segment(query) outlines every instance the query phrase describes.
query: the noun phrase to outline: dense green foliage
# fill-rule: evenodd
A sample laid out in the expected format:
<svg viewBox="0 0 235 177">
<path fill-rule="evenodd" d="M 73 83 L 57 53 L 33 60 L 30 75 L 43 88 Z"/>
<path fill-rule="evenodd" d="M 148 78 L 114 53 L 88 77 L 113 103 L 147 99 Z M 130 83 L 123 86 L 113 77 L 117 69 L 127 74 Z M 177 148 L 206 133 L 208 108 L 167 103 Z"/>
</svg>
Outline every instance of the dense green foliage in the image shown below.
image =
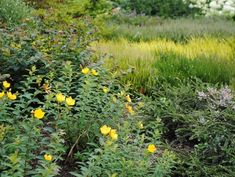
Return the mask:
<svg viewBox="0 0 235 177">
<path fill-rule="evenodd" d="M 141 0 L 115 0 L 116 3 L 124 9 L 128 11 L 133 11 L 137 13 L 138 14 L 152 15 L 156 15 L 166 17 L 185 16 L 186 16 L 192 13 L 192 11 L 189 7 L 189 1 L 177 0 L 145 0 L 143 4 L 143 1 Z"/>
<path fill-rule="evenodd" d="M 169 19 L 165 20 L 158 17 L 150 16 L 130 16 L 122 14 L 115 14 L 107 23 L 106 32 L 105 30 L 102 34 L 107 40 L 127 38 L 130 41 L 150 41 L 155 40 L 160 38 L 167 39 L 179 42 L 184 42 L 188 40 L 193 37 L 200 37 L 211 36 L 221 38 L 219 37 L 223 37 L 235 36 L 235 32 L 234 28 L 235 22 L 230 20 L 218 18 L 191 18 Z"/>
<path fill-rule="evenodd" d="M 235 65 L 234 61 L 228 62 L 230 61 L 224 61 L 214 57 L 213 58 L 209 58 L 201 56 L 201 58 L 194 59 L 191 59 L 168 52 L 169 53 L 164 53 L 160 54 L 160 60 L 157 60 L 155 65 L 157 70 L 160 77 L 165 79 L 169 82 L 173 84 L 178 82 L 187 78 L 195 77 L 200 79 L 205 82 L 217 84 L 215 83 L 221 83 L 228 84 L 232 82 L 234 78 L 235 74 L 233 71 L 233 69 Z"/>
<path fill-rule="evenodd" d="M 177 86 L 172 87 L 172 85 L 168 84 L 163 81 L 155 90 L 152 95 L 153 100 L 152 105 L 154 115 L 158 115 L 164 123 L 165 131 L 164 137 L 171 143 L 172 148 L 179 152 L 179 168 L 175 169 L 179 176 L 234 176 L 234 168 L 235 170 L 234 158 L 235 152 L 233 147 L 235 142 L 234 139 L 235 107 L 234 92 L 228 87 L 220 87 L 216 85 L 207 84 L 197 79 L 190 80 L 188 81 L 183 81 Z"/>
<path fill-rule="evenodd" d="M 24 0 L 1 0 L 0 3 L 0 20 L 1 20 L 10 24 L 19 23 L 19 21 L 23 19 L 24 18 L 28 17 L 30 12 L 30 8 L 22 1 Z"/>
</svg>

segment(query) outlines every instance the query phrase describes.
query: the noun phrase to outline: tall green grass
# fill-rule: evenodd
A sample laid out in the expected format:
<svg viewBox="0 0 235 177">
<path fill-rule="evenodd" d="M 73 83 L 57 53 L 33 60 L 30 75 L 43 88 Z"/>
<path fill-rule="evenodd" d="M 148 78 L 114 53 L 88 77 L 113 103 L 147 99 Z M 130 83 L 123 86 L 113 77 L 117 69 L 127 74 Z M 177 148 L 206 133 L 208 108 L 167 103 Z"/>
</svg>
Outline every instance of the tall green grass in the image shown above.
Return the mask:
<svg viewBox="0 0 235 177">
<path fill-rule="evenodd" d="M 155 67 L 157 70 L 160 77 L 165 79 L 169 82 L 172 83 L 176 83 L 178 79 L 179 80 L 183 80 L 186 78 L 195 78 L 193 77 L 199 78 L 203 81 L 215 84 L 218 83 L 229 84 L 235 76 L 235 70 L 234 72 L 235 64 L 235 60 L 228 61 L 217 58 L 207 57 L 209 58 L 203 57 L 199 57 L 195 59 L 192 59 L 172 53 L 160 53 L 162 54 L 155 56 L 159 58 L 155 63 Z"/>
<path fill-rule="evenodd" d="M 96 50 L 98 54 L 106 54 L 105 64 L 106 68 L 110 69 L 120 75 L 120 79 L 125 83 L 131 83 L 135 89 L 142 89 L 149 91 L 153 88 L 159 79 L 167 80 L 170 84 L 177 84 L 177 81 L 194 77 L 196 77 L 206 82 L 213 83 L 224 83 L 231 84 L 234 82 L 235 74 L 235 46 L 233 45 L 234 38 L 223 40 L 212 38 L 194 38 L 187 42 L 189 43 L 182 44 L 171 41 L 163 40 L 159 40 L 148 42 L 128 42 L 127 40 L 113 41 L 105 41 L 97 43 L 93 46 Z"/>
<path fill-rule="evenodd" d="M 112 39 L 117 39 L 124 38 L 130 41 L 146 41 L 155 40 L 161 38 L 172 40 L 179 42 L 185 41 L 193 37 L 202 37 L 206 36 L 217 37 L 221 38 L 222 37 L 235 36 L 235 22 L 230 20 L 222 19 L 203 18 L 195 19 L 190 18 L 170 19 L 161 19 L 157 17 L 137 16 L 131 17 L 121 16 L 123 15 L 114 17 L 108 24 L 107 27 L 114 30 L 110 33 L 104 33 L 104 37 L 109 40 Z"/>
</svg>

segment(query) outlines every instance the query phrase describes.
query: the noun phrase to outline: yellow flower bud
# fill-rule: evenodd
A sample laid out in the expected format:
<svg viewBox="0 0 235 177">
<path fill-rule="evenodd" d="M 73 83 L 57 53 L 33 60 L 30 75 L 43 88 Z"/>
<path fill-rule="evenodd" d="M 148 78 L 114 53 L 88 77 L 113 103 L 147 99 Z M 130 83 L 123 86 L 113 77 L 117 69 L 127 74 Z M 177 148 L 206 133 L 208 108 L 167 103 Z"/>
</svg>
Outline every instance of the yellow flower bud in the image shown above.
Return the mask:
<svg viewBox="0 0 235 177">
<path fill-rule="evenodd" d="M 143 123 L 141 121 L 139 122 L 138 123 L 138 127 L 139 129 L 143 129 L 144 127 Z"/>
<path fill-rule="evenodd" d="M 108 93 L 109 92 L 109 88 L 105 87 L 103 87 L 103 91 L 104 93 Z"/>
<path fill-rule="evenodd" d="M 126 99 L 128 102 L 132 102 L 132 101 L 129 95 L 128 96 L 127 94 Z"/>
</svg>

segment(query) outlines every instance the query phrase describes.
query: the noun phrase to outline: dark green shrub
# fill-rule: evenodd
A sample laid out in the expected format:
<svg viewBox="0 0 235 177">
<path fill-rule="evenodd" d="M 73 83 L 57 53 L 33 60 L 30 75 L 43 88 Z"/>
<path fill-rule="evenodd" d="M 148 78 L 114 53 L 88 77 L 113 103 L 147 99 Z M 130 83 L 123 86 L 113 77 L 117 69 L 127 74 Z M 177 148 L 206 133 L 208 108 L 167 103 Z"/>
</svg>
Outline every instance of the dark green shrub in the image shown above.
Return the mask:
<svg viewBox="0 0 235 177">
<path fill-rule="evenodd" d="M 91 19 L 89 22 L 86 17 L 78 19 L 73 19 L 72 14 L 66 13 L 64 5 L 58 9 L 53 7 L 49 13 L 43 9 L 40 9 L 34 12 L 34 23 L 30 20 L 23 23 L 14 28 L 1 29 L 0 38 L 0 57 L 1 59 L 0 74 L 10 74 L 15 83 L 16 82 L 20 81 L 27 72 L 26 70 L 30 68 L 34 65 L 38 68 L 40 74 L 47 73 L 51 68 L 47 67 L 57 67 L 54 61 L 55 60 L 65 61 L 64 60 L 74 61 L 79 67 L 82 62 L 84 64 L 88 57 L 90 57 L 90 53 L 87 47 L 94 38 L 94 26 Z"/>
<path fill-rule="evenodd" d="M 235 107 L 234 92 L 227 87 L 223 87 L 213 86 L 194 79 L 196 81 L 190 81 L 182 82 L 177 87 L 163 82 L 163 81 L 159 83 L 152 95 L 154 101 L 150 107 L 153 111 L 152 114 L 157 115 L 161 118 L 165 125 L 165 129 L 164 138 L 166 138 L 174 149 L 179 153 L 179 163 L 176 169 L 176 176 L 234 176 L 234 171 L 235 165 L 234 158 L 235 152 L 234 148 L 235 143 L 234 139 Z"/>
<path fill-rule="evenodd" d="M 136 12 L 137 14 L 156 15 L 165 17 L 169 17 L 182 16 L 188 15 L 192 13 L 192 10 L 187 6 L 189 6 L 189 2 L 188 1 L 178 0 L 145 0 L 144 2 L 141 0 L 118 0 L 120 1 L 115 1 L 116 3 L 122 7 L 122 8 L 127 10 Z"/>
<path fill-rule="evenodd" d="M 234 22 L 230 20 L 222 18 L 191 18 L 169 19 L 163 19 L 158 17 L 137 15 L 138 16 L 133 16 L 122 14 L 112 15 L 112 19 L 107 21 L 108 25 L 106 26 L 113 31 L 107 34 L 103 34 L 104 37 L 109 40 L 125 38 L 131 41 L 149 41 L 158 40 L 159 38 L 164 39 L 172 40 L 178 42 L 186 42 L 193 37 L 202 37 L 209 36 L 219 38 L 224 38 L 234 36 L 235 34 Z"/>
</svg>

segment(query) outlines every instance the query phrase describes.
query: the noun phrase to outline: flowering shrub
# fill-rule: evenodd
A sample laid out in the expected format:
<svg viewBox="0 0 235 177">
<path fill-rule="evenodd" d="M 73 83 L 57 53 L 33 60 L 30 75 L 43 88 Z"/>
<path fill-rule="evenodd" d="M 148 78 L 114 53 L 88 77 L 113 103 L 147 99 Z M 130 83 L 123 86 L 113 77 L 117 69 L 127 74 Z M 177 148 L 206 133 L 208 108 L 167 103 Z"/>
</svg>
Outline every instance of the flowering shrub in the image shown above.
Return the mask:
<svg viewBox="0 0 235 177">
<path fill-rule="evenodd" d="M 86 148 L 88 143 L 98 144 L 97 139 L 100 137 L 101 150 L 111 159 L 120 154 L 127 155 L 136 148 L 142 151 L 140 154 L 143 158 L 141 163 L 145 164 L 146 170 L 152 168 L 152 165 L 159 163 L 157 159 L 145 154 L 147 150 L 150 154 L 157 152 L 155 145 L 161 143 L 154 134 L 159 132 L 151 133 L 146 127 L 146 138 L 143 139 L 140 130 L 144 128 L 143 124 L 138 122 L 138 110 L 141 109 L 141 104 L 137 104 L 133 101 L 133 97 L 125 92 L 127 91 L 121 87 L 118 81 L 98 65 L 94 65 L 89 67 L 79 68 L 68 61 L 63 63 L 64 67 L 50 72 L 46 75 L 39 74 L 39 70 L 34 66 L 29 70 L 29 75 L 26 75 L 24 80 L 18 83 L 17 92 L 12 92 L 12 84 L 8 81 L 3 81 L 0 93 L 0 128 L 1 142 L 2 148 L 0 152 L 1 165 L 0 169 L 3 176 L 25 176 L 29 175 L 48 176 L 55 176 L 61 172 L 61 168 L 59 165 L 67 155 L 66 159 L 72 159 L 79 149 L 84 149 L 87 154 Z M 168 173 L 173 163 L 173 158 L 167 166 L 158 169 L 153 173 Z M 174 155 L 167 151 L 164 153 L 159 150 L 158 153 L 162 160 Z M 115 156 L 110 156 L 116 143 L 120 144 L 120 148 Z M 128 150 L 123 152 L 125 142 Z M 134 125 L 141 128 L 135 129 L 130 128 Z M 129 137 L 134 137 L 133 141 L 127 141 Z M 133 125 L 129 125 L 127 121 L 133 122 Z M 95 168 L 99 166 L 99 162 L 96 162 Z M 104 145 L 109 142 L 111 142 L 110 146 Z M 96 173 L 92 168 L 91 173 Z M 114 164 L 110 164 L 110 170 Z M 139 133 L 134 132 L 138 129 Z M 119 164 L 119 160 L 115 162 Z"/>
<path fill-rule="evenodd" d="M 234 91 L 233 91 L 227 87 L 213 86 L 203 83 L 199 80 L 180 82 L 182 83 L 175 87 L 161 82 L 161 86 L 152 94 L 155 99 L 150 106 L 153 115 L 158 115 L 163 121 L 166 128 L 164 131 L 164 135 L 171 143 L 173 147 L 177 147 L 180 159 L 176 173 L 179 175 L 194 176 L 233 176 L 234 170 L 234 162 L 233 158 L 235 154 L 234 145 L 235 145 L 233 128 L 235 111 L 234 106 Z"/>
<path fill-rule="evenodd" d="M 211 16 L 215 15 L 222 16 L 226 16 L 231 17 L 235 16 L 235 1 L 231 0 L 191 0 L 190 8 L 197 8 L 201 10 L 202 14 L 206 15 L 207 16 Z"/>
<path fill-rule="evenodd" d="M 118 138 L 112 138 L 112 128 L 106 125 L 102 126 L 100 130 L 103 136 L 100 137 L 100 141 L 101 147 L 96 149 L 95 152 L 90 155 L 88 162 L 84 163 L 80 173 L 71 173 L 78 177 L 87 176 L 89 177 L 94 176 L 102 176 L 106 177 L 111 176 L 118 176 L 127 177 L 134 176 L 138 177 L 147 176 L 167 176 L 171 174 L 171 170 L 174 166 L 175 154 L 167 149 L 163 148 L 160 142 L 160 132 L 157 130 L 161 128 L 161 124 L 159 122 L 155 122 L 155 131 L 153 131 L 149 125 L 145 127 L 142 123 L 140 127 L 138 121 L 132 120 L 131 122 L 125 121 L 118 126 L 118 131 L 114 134 L 118 133 Z"/>
</svg>

